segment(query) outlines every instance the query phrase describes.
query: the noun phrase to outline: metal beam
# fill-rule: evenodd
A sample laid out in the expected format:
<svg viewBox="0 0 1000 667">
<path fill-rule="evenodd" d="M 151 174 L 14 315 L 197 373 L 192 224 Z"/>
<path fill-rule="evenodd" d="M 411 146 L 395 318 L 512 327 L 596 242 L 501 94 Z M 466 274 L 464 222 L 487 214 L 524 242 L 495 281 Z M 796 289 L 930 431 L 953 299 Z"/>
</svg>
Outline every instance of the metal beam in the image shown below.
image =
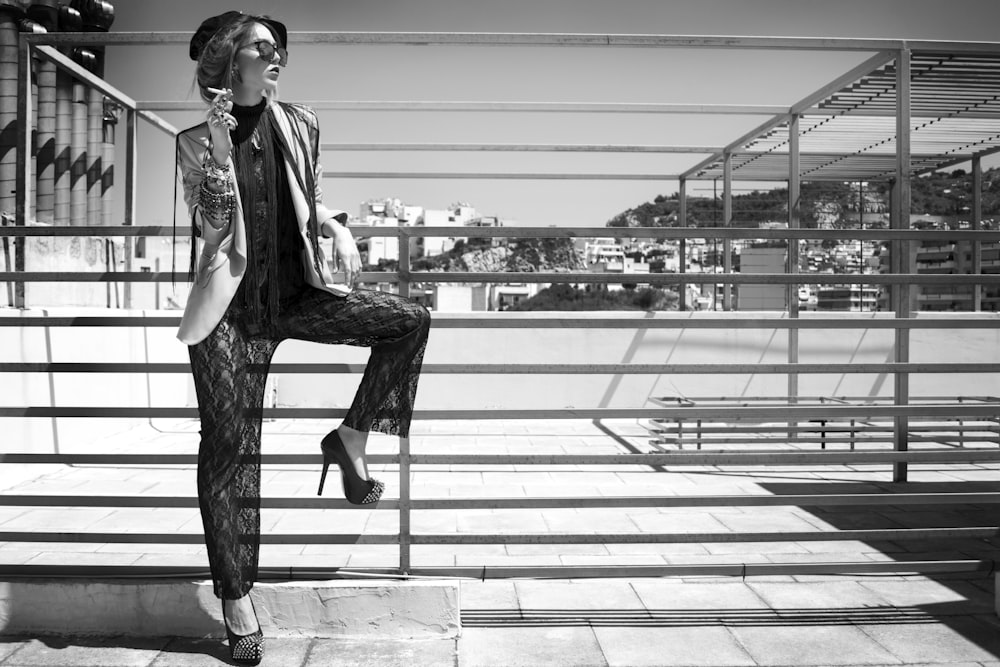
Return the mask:
<svg viewBox="0 0 1000 667">
<path fill-rule="evenodd" d="M 894 55 L 890 50 L 878 53 L 790 107 L 787 112 L 777 115 L 726 146 L 725 151 L 735 152 L 747 143 L 784 122 L 793 114 L 800 114 L 835 92 L 863 76 L 872 72 L 893 59 Z M 683 176 L 688 177 L 720 158 L 722 155 L 716 155 L 683 172 Z"/>
<path fill-rule="evenodd" d="M 910 64 L 911 52 L 904 48 L 896 53 L 896 102 L 897 106 L 896 129 L 896 176 L 893 206 L 892 226 L 897 229 L 908 229 L 910 225 L 911 190 L 910 185 L 910 145 L 911 123 L 910 114 L 911 70 Z M 902 319 L 910 318 L 913 286 L 909 284 L 900 284 L 891 286 L 896 317 Z M 911 242 L 894 240 L 891 244 L 891 255 L 894 274 L 912 273 L 909 259 Z M 910 330 L 900 329 L 895 331 L 894 360 L 898 363 L 909 363 L 910 339 Z M 894 450 L 902 452 L 908 450 L 908 416 L 900 415 L 895 418 Z M 896 405 L 906 405 L 909 401 L 909 374 L 897 372 L 894 376 L 894 397 Z M 906 482 L 908 471 L 906 462 L 893 463 L 893 481 Z"/>
<path fill-rule="evenodd" d="M 454 32 L 379 32 L 291 31 L 288 40 L 299 45 L 312 44 L 432 45 L 598 47 L 630 47 L 795 50 L 870 51 L 896 51 L 903 48 L 930 53 L 1000 54 L 1000 44 L 993 42 L 964 42 L 916 40 L 809 37 L 784 37 L 646 34 Z M 62 45 L 140 45 L 171 44 L 186 45 L 190 40 L 190 32 L 119 32 L 97 33 L 69 32 L 32 35 L 32 43 Z"/>
</svg>

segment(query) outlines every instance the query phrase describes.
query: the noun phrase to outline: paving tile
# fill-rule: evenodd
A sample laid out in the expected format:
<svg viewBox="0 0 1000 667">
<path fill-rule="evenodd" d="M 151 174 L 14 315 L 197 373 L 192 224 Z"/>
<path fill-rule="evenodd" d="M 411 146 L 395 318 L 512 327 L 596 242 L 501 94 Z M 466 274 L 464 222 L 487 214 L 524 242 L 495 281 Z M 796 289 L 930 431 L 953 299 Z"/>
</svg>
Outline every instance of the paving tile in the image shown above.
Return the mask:
<svg viewBox="0 0 1000 667">
<path fill-rule="evenodd" d="M 579 583 L 562 581 L 532 581 L 520 580 L 515 582 L 515 587 L 522 610 L 611 610 L 629 610 L 644 609 L 643 604 L 631 586 L 626 582 L 611 580 L 585 580 Z"/>
<path fill-rule="evenodd" d="M 575 510 L 546 510 L 542 516 L 550 532 L 565 533 L 592 534 L 597 533 L 636 533 L 638 529 L 631 516 L 619 510 L 613 511 L 589 510 L 585 512 L 579 512 Z"/>
<path fill-rule="evenodd" d="M 701 665 L 754 666 L 755 662 L 742 648 L 725 627 L 686 626 L 682 627 L 595 627 L 594 632 L 608 664 L 612 666 L 631 667 L 653 666 L 662 667 L 681 665 L 688 667 Z"/>
<path fill-rule="evenodd" d="M 795 626 L 764 624 L 759 625 L 730 627 L 730 631 L 758 665 L 814 665 L 828 667 L 839 665 L 888 665 L 901 663 L 895 657 L 862 631 L 850 625 L 823 626 L 819 625 Z"/>
<path fill-rule="evenodd" d="M 696 555 L 708 555 L 706 546 L 694 543 L 624 543 L 622 544 L 610 544 L 606 545 L 608 552 L 613 555 L 644 554 L 656 554 L 665 556 Z"/>
<path fill-rule="evenodd" d="M 771 607 L 780 613 L 784 611 L 808 609 L 860 609 L 889 607 L 890 603 L 873 591 L 854 581 L 837 581 L 820 583 L 780 583 L 750 582 L 749 587 Z"/>
<path fill-rule="evenodd" d="M 11 656 L 21 649 L 28 645 L 32 641 L 26 637 L 4 637 L 0 636 L 0 662 Z"/>
<path fill-rule="evenodd" d="M 206 639 L 174 638 L 162 649 L 150 667 L 212 667 L 229 662 L 228 648 L 224 642 L 218 639 Z M 273 648 L 272 642 L 266 645 L 265 652 Z M 268 662 L 271 656 L 266 656 Z"/>
<path fill-rule="evenodd" d="M 460 581 L 460 607 L 461 611 L 472 610 L 519 610 L 519 603 L 514 581 L 492 580 L 490 581 Z"/>
<path fill-rule="evenodd" d="M 767 609 L 768 605 L 756 592 L 754 588 L 743 583 L 722 580 L 717 583 L 689 583 L 666 580 L 658 581 L 635 581 L 632 586 L 639 598 L 647 609 L 652 610 L 678 611 L 682 610 L 701 611 L 710 609 L 719 610 L 758 610 Z"/>
<path fill-rule="evenodd" d="M 995 629 L 963 617 L 952 617 L 936 623 L 860 625 L 858 627 L 899 659 L 907 663 L 919 662 L 976 661 L 989 660 L 1000 657 L 1000 636 Z"/>
<path fill-rule="evenodd" d="M 75 665 L 85 665 L 89 667 L 146 667 L 156 658 L 160 650 L 170 642 L 165 638 L 128 638 L 122 637 L 100 638 L 71 638 L 49 637 L 41 639 L 34 639 L 4 662 L 4 667 L 63 667 Z"/>
<path fill-rule="evenodd" d="M 913 581 L 863 581 L 861 584 L 892 604 L 901 607 L 921 607 L 933 613 L 941 613 L 948 611 L 967 614 L 990 613 L 993 609 L 993 598 L 987 591 L 963 581 L 937 581 L 925 578 L 920 578 Z"/>
<path fill-rule="evenodd" d="M 651 554 L 635 554 L 631 555 L 621 555 L 613 557 L 609 555 L 572 555 L 560 556 L 560 562 L 568 566 L 619 566 L 658 565 L 665 565 L 667 560 L 662 556 Z"/>
<path fill-rule="evenodd" d="M 688 533 L 717 532 L 721 533 L 730 532 L 729 528 L 718 519 L 705 512 L 690 512 L 683 514 L 641 514 L 631 516 L 632 520 L 638 527 L 640 531 L 648 533 Z"/>
<path fill-rule="evenodd" d="M 457 655 L 458 651 L 456 640 L 441 639 L 427 640 L 393 640 L 374 638 L 375 639 L 352 640 L 329 639 L 315 640 L 308 658 L 303 665 L 307 667 L 329 667 L 333 665 L 347 667 L 452 667 L 458 663 Z"/>
<path fill-rule="evenodd" d="M 503 628 L 464 628 L 462 637 L 458 641 L 458 666 L 463 667 L 547 667 L 553 665 L 573 665 L 579 667 L 600 667 L 608 665 L 594 632 L 588 627 L 507 627 Z"/>
</svg>

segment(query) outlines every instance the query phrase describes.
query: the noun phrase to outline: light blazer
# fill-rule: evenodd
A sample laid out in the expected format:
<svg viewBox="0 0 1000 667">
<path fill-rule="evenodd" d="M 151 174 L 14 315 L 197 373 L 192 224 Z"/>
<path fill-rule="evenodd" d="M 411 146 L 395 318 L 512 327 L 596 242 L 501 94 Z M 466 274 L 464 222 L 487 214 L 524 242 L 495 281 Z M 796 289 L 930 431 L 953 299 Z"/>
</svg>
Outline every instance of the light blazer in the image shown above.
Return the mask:
<svg viewBox="0 0 1000 667">
<path fill-rule="evenodd" d="M 199 203 L 199 188 L 205 177 L 204 167 L 210 151 L 210 133 L 205 122 L 178 134 L 177 153 L 185 199 L 192 224 L 200 234 L 201 240 L 195 276 L 177 336 L 184 344 L 193 345 L 207 337 L 222 318 L 235 294 L 247 267 L 247 238 L 239 189 L 235 181 L 234 168 L 230 168 L 231 185 L 236 195 L 236 206 L 229 225 L 217 230 L 203 221 Z M 348 290 L 335 284 L 318 241 L 324 222 L 334 217 L 345 224 L 347 213 L 323 206 L 321 186 L 322 169 L 319 159 L 319 130 L 315 111 L 305 106 L 274 102 L 269 104 L 264 113 L 271 113 L 287 150 L 283 160 L 303 246 L 303 261 L 306 283 L 343 297 Z M 231 154 L 226 162 L 232 165 Z"/>
</svg>

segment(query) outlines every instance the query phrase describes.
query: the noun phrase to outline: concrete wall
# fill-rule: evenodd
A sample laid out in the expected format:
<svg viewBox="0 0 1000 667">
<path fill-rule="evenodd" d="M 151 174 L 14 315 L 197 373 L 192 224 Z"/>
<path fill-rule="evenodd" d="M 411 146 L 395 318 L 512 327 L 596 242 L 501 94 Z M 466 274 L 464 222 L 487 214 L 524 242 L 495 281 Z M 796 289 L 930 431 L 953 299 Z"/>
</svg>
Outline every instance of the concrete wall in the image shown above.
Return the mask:
<svg viewBox="0 0 1000 667">
<path fill-rule="evenodd" d="M 735 328 L 712 329 L 432 328 L 425 363 L 576 363 L 785 363 L 787 330 Z M 783 396 L 787 393 L 786 375 L 672 375 L 459 375 L 427 374 L 421 379 L 417 409 L 473 409 L 646 407 L 650 396 Z M 7 374 L 0 386 L 0 406 L 142 406 L 179 407 L 196 405 L 188 374 Z M 78 327 L 72 328 L 0 327 L 0 341 L 8 361 L 187 362 L 187 348 L 174 338 L 174 327 L 136 328 Z M 0 440 L 0 451 L 84 451 L 93 444 L 99 452 L 101 434 L 130 427 L 125 420 L 0 418 L 6 437 Z M 803 330 L 800 335 L 800 360 L 804 363 L 880 363 L 892 360 L 893 331 L 878 329 Z M 913 330 L 911 340 L 912 362 L 1000 362 L 1000 315 L 995 329 Z M 278 406 L 348 408 L 360 378 L 360 374 L 274 374 Z M 884 374 L 829 374 L 800 376 L 800 395 L 892 396 L 892 377 Z M 912 375 L 911 395 L 971 395 L 1000 393 L 998 373 Z M 365 363 L 368 349 L 287 341 L 277 351 L 274 362 Z M 623 316 L 641 319 L 703 319 L 728 317 L 723 313 L 600 313 L 587 313 L 593 320 Z M 120 311 L 75 308 L 26 311 L 24 315 L 106 315 Z M 888 314 L 825 314 L 862 321 Z M 527 321 L 554 313 L 504 313 Z M 731 313 L 740 319 L 780 315 L 776 313 Z M 178 315 L 177 311 L 144 311 L 151 315 Z M 19 317 L 21 312 L 0 310 L 0 316 Z M 458 315 L 435 314 L 440 321 Z"/>
</svg>

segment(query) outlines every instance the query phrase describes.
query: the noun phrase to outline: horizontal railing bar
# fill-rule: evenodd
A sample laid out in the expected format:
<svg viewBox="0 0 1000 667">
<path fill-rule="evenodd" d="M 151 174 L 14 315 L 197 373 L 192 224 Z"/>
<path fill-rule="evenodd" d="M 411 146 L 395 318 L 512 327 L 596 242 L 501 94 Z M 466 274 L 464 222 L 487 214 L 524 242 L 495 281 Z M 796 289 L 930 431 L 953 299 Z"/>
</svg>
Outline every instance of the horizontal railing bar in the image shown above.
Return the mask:
<svg viewBox="0 0 1000 667">
<path fill-rule="evenodd" d="M 348 44 L 436 46 L 521 46 L 588 47 L 631 47 L 792 50 L 872 51 L 910 49 L 918 55 L 922 52 L 949 52 L 993 55 L 1000 53 L 1000 44 L 992 42 L 959 42 L 939 40 L 906 40 L 878 38 L 780 37 L 744 36 L 599 33 L 437 32 L 295 31 L 291 31 L 288 36 L 296 45 L 317 44 Z M 124 31 L 120 32 L 74 32 L 26 34 L 32 44 L 154 45 L 187 44 L 190 40 L 190 32 L 162 31 L 153 32 Z"/>
<path fill-rule="evenodd" d="M 613 544 L 668 543 L 675 544 L 710 543 L 782 542 L 839 541 L 931 540 L 964 538 L 969 539 L 988 539 L 1000 536 L 1000 527 L 965 527 L 961 528 L 874 529 L 849 529 L 828 531 L 740 532 L 727 533 L 721 532 L 655 534 L 651 533 L 545 534 L 468 533 L 456 534 L 425 534 L 415 533 L 411 535 L 412 545 L 507 544 Z"/>
<path fill-rule="evenodd" d="M 804 406 L 756 407 L 688 407 L 520 409 L 419 409 L 414 411 L 414 418 L 426 420 L 466 419 L 487 420 L 518 419 L 626 419 L 649 417 L 720 420 L 756 418 L 774 421 L 784 419 L 801 421 L 818 418 L 844 419 L 883 416 L 961 417 L 981 417 L 995 415 L 995 407 L 960 404 L 938 405 L 923 404 L 915 406 Z M 198 416 L 197 408 L 191 407 L 12 406 L 2 406 L 0 410 L 0 417 L 25 417 L 164 418 L 194 418 Z M 346 416 L 347 408 L 263 408 L 262 413 L 264 418 L 326 419 Z"/>
<path fill-rule="evenodd" d="M 829 451 L 795 452 L 778 451 L 734 452 L 683 451 L 649 454 L 595 455 L 462 455 L 414 454 L 411 461 L 415 465 L 498 465 L 512 464 L 569 465 L 640 465 L 655 466 L 678 465 L 706 465 L 755 466 L 768 464 L 783 465 L 826 465 L 891 463 L 904 462 L 916 464 L 939 463 L 963 463 L 1000 461 L 1000 451 L 992 449 L 970 450 L 945 449 L 936 451 L 919 450 L 901 451 Z"/>
<path fill-rule="evenodd" d="M 51 46 L 40 45 L 31 47 L 33 53 L 51 62 L 76 78 L 86 85 L 130 109 L 136 109 L 136 104 L 134 100 L 109 84 L 102 78 L 90 72 Z M 150 111 L 143 111 L 138 114 L 154 126 L 173 137 L 177 135 L 178 130 L 154 113 Z"/>
<path fill-rule="evenodd" d="M 410 507 L 415 510 L 589 508 L 626 507 L 735 507 L 780 506 L 817 507 L 827 506 L 993 504 L 1000 503 L 1000 492 L 886 493 L 865 494 L 726 495 L 666 496 L 625 496 L 529 498 L 413 498 Z M 198 508 L 197 497 L 151 496 L 37 495 L 16 495 L 0 494 L 0 506 L 35 507 L 111 507 Z M 349 509 L 354 507 L 345 500 L 314 498 L 273 498 L 263 497 L 260 507 L 270 509 Z M 398 509 L 398 500 L 382 499 L 374 509 Z"/>
<path fill-rule="evenodd" d="M 98 507 L 199 508 L 197 497 L 151 496 L 99 496 L 77 495 L 73 496 L 13 495 L 0 494 L 0 506 L 39 507 Z M 356 505 L 350 504 L 347 499 L 331 498 L 261 498 L 261 507 L 271 509 L 357 509 Z M 384 498 L 367 509 L 386 510 L 398 510 L 399 500 Z M 988 503 L 993 501 L 984 500 Z"/>
<path fill-rule="evenodd" d="M 723 563 L 705 564 L 538 566 L 441 566 L 411 567 L 406 575 L 400 575 L 397 568 L 296 567 L 258 567 L 258 580 L 283 581 L 368 578 L 375 576 L 405 579 L 427 577 L 433 578 L 452 577 L 482 580 L 527 578 L 564 579 L 624 577 L 633 578 L 675 576 L 752 576 L 826 574 L 880 574 L 907 573 L 926 574 L 992 572 L 996 569 L 996 561 L 980 559 L 961 560 L 923 560 L 802 563 Z M 110 565 L 65 565 L 0 564 L 0 576 L 26 578 L 78 578 L 91 579 L 112 578 L 204 579 L 212 577 L 207 567 L 190 566 Z"/>
<path fill-rule="evenodd" d="M 577 375 L 623 374 L 805 374 L 838 373 L 866 374 L 880 373 L 1000 373 L 1000 363 L 887 363 L 797 364 L 510 364 L 423 364 L 421 372 L 425 374 L 536 374 Z M 192 370 L 188 362 L 169 363 L 165 362 L 0 362 L 0 372 L 25 373 L 188 373 Z M 270 372 L 298 374 L 338 373 L 361 374 L 366 370 L 366 364 L 332 363 L 275 363 L 268 366 Z M 256 367 L 251 364 L 248 368 L 252 370 Z"/>
<path fill-rule="evenodd" d="M 306 100 L 301 103 L 316 110 L 327 111 L 379 111 L 478 112 L 585 113 L 636 113 L 762 115 L 768 116 L 788 112 L 788 106 L 766 105 L 728 104 L 604 102 L 538 102 L 411 100 Z M 182 101 L 166 100 L 162 101 L 140 100 L 136 102 L 138 108 L 156 111 L 204 111 L 205 103 L 195 100 Z M 841 115 L 840 109 L 831 111 L 815 109 L 810 111 L 810 115 Z"/>
<path fill-rule="evenodd" d="M 909 462 L 917 464 L 938 463 L 968 463 L 1000 461 L 1000 450 L 992 449 L 948 449 L 893 451 L 767 451 L 735 452 L 681 451 L 644 454 L 514 454 L 479 455 L 432 454 L 411 454 L 413 465 L 507 465 L 511 464 L 566 465 L 625 465 L 648 466 L 677 465 L 728 465 L 737 466 L 770 464 L 785 465 L 816 464 L 829 465 Z M 171 466 L 189 466 L 197 463 L 197 454 L 65 454 L 1 453 L 0 463 L 30 464 Z M 263 462 L 269 465 L 289 465 L 316 466 L 320 460 L 318 454 L 263 455 Z M 368 455 L 369 464 L 399 463 L 397 455 Z"/>
<path fill-rule="evenodd" d="M 695 273 L 602 273 L 580 272 L 479 272 L 409 271 L 410 283 L 589 283 L 610 284 L 627 283 L 665 285 L 686 284 L 774 284 L 791 285 L 806 284 L 829 285 L 1000 285 L 1000 274 L 803 274 Z M 150 283 L 187 282 L 187 275 L 167 272 L 27 272 L 0 272 L 0 282 L 71 282 Z M 400 281 L 399 275 L 393 272 L 366 272 L 361 273 L 360 282 L 394 284 Z"/>
<path fill-rule="evenodd" d="M 412 545 L 553 544 L 721 543 L 839 541 L 931 540 L 938 539 L 988 539 L 1000 536 L 1000 527 L 886 529 L 859 529 L 771 532 L 639 533 L 603 533 L 585 534 L 555 533 L 533 534 L 498 533 L 425 534 L 415 533 L 411 535 Z M 16 531 L 0 531 L 0 542 L 171 544 L 197 544 L 205 542 L 202 533 L 139 533 Z M 261 544 L 293 544 L 298 545 L 341 544 L 394 545 L 400 542 L 397 534 L 267 533 L 260 536 Z"/>
<path fill-rule="evenodd" d="M 349 225 L 358 236 L 396 237 L 401 235 L 415 237 L 522 238 L 574 238 L 705 239 L 716 238 L 774 240 L 836 240 L 840 239 L 878 241 L 901 240 L 940 241 L 947 243 L 958 243 L 974 241 L 1000 242 L 1000 230 L 959 230 L 821 229 L 806 228 L 786 229 L 762 229 L 737 221 L 730 227 L 528 227 L 428 226 L 417 225 L 396 227 Z M 32 225 L 0 227 L 0 237 L 47 236 L 109 236 L 113 237 L 172 236 L 173 228 L 169 226 L 138 226 L 132 227 L 117 225 L 91 226 L 62 226 Z M 190 226 L 177 226 L 177 236 L 188 237 L 191 233 Z"/>
<path fill-rule="evenodd" d="M 600 102 L 536 102 L 413 100 L 303 100 L 302 104 L 319 111 L 494 112 L 567 113 L 645 113 L 706 115 L 754 115 L 771 116 L 789 113 L 789 106 L 771 105 L 731 104 Z M 804 116 L 845 116 L 855 119 L 887 117 L 895 117 L 895 111 L 891 105 L 872 107 L 869 102 L 865 107 L 845 109 L 838 107 L 823 108 L 813 107 L 803 112 Z M 136 100 L 136 107 L 141 110 L 162 111 L 204 111 L 204 102 L 196 100 Z M 940 118 L 942 113 L 938 110 L 913 109 L 910 118 Z M 968 111 L 976 118 L 999 118 L 1000 114 L 979 110 Z"/>
<path fill-rule="evenodd" d="M 433 313 L 432 327 L 436 329 L 455 328 L 617 328 L 640 329 L 727 329 L 732 328 L 755 329 L 963 329 L 994 328 L 1000 326 L 1000 316 L 948 317 L 926 317 L 899 319 L 883 314 L 868 314 L 837 318 L 804 316 L 797 319 L 778 317 L 735 317 L 719 313 L 659 313 L 653 316 L 648 313 L 608 315 L 606 311 L 579 315 L 555 315 L 545 312 L 485 312 L 472 315 L 460 313 Z M 21 315 L 14 311 L 8 316 L 0 309 L 0 326 L 27 327 L 128 327 L 135 326 L 158 327 L 174 327 L 179 325 L 181 316 L 43 316 Z"/>
<path fill-rule="evenodd" d="M 0 542 L 88 543 L 143 544 L 204 544 L 204 535 L 200 533 L 182 533 L 94 532 L 0 531 Z M 286 534 L 270 533 L 260 535 L 260 544 L 336 544 L 399 545 L 399 539 L 397 534 Z"/>
<path fill-rule="evenodd" d="M 572 152 L 597 153 L 670 153 L 687 154 L 714 153 L 722 150 L 721 146 L 614 144 L 533 144 L 491 143 L 326 143 L 321 145 L 321 150 L 334 151 L 430 151 L 469 152 Z"/>
<path fill-rule="evenodd" d="M 584 172 L 572 173 L 540 172 L 440 172 L 418 171 L 324 171 L 321 177 L 329 179 L 431 179 L 454 180 L 531 180 L 626 181 L 656 181 L 661 182 L 674 181 L 679 178 L 679 174 L 617 173 L 588 173 Z"/>
<path fill-rule="evenodd" d="M 678 284 L 778 284 L 789 285 L 806 284 L 835 285 L 861 284 L 880 285 L 890 284 L 913 285 L 931 284 L 940 285 L 1000 285 L 1000 274 L 823 274 L 671 273 L 604 273 L 568 272 L 564 273 L 548 272 L 526 272 L 508 273 L 486 272 L 439 272 L 411 271 L 409 277 L 411 282 L 439 283 L 456 282 L 500 283 L 507 282 L 542 283 L 590 282 L 595 283 Z M 5 280 L 8 274 L 0 274 L 0 280 Z"/>
<path fill-rule="evenodd" d="M 104 465 L 122 466 L 126 465 L 141 466 L 161 465 L 176 466 L 189 466 L 197 464 L 197 454 L 72 454 L 10 453 L 0 453 L 0 463 L 23 464 Z M 282 465 L 317 466 L 322 460 L 318 448 L 316 454 L 262 454 L 262 461 L 270 465 Z M 369 464 L 398 464 L 398 455 L 382 454 L 367 454 L 366 459 Z"/>
</svg>

